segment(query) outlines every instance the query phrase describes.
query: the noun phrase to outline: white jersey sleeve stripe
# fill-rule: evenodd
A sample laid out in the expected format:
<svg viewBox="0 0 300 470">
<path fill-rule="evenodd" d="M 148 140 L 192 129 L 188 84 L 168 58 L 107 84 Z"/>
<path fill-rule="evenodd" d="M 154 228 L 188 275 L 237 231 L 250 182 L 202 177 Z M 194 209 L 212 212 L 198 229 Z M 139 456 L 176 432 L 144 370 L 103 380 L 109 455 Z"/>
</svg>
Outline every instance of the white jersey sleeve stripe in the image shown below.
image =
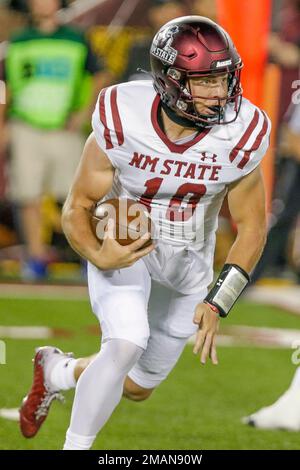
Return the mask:
<svg viewBox="0 0 300 470">
<path fill-rule="evenodd" d="M 247 142 L 248 142 L 255 130 L 258 124 L 259 118 L 259 113 L 257 109 L 256 108 L 252 119 L 249 125 L 239 141 L 236 145 L 232 150 L 229 155 L 230 162 L 233 162 L 237 156 L 240 150 L 242 150 Z"/>
<path fill-rule="evenodd" d="M 244 152 L 244 155 L 237 166 L 239 167 L 237 168 L 243 169 L 248 162 L 252 153 L 252 152 L 257 151 L 261 144 L 263 139 L 267 132 L 268 128 L 268 122 L 266 114 L 262 110 L 263 116 L 263 124 L 260 131 L 255 140 L 251 148 L 248 150 Z"/>
</svg>

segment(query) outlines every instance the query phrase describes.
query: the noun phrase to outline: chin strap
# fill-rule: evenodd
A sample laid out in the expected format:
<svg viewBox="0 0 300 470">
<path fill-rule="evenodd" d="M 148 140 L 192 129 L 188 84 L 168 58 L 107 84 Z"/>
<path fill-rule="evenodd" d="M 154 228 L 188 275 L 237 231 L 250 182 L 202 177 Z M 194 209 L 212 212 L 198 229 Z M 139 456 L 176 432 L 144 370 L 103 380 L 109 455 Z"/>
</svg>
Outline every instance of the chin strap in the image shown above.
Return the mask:
<svg viewBox="0 0 300 470">
<path fill-rule="evenodd" d="M 219 124 L 224 115 L 224 109 L 217 106 L 212 106 L 211 109 L 217 113 L 214 115 L 198 115 L 207 120 L 207 125 L 203 122 L 199 122 L 193 121 L 183 116 L 180 116 L 165 103 L 161 100 L 161 105 L 163 109 L 169 118 L 170 119 L 177 124 L 186 128 L 197 129 L 201 131 L 202 130 L 209 126 L 210 128 L 214 124 Z"/>
<path fill-rule="evenodd" d="M 204 129 L 205 125 L 204 127 L 202 123 L 196 123 L 184 117 L 177 115 L 177 113 L 170 108 L 169 108 L 167 104 L 161 101 L 161 106 L 169 118 L 170 119 L 177 124 L 183 127 L 198 130 Z"/>
</svg>

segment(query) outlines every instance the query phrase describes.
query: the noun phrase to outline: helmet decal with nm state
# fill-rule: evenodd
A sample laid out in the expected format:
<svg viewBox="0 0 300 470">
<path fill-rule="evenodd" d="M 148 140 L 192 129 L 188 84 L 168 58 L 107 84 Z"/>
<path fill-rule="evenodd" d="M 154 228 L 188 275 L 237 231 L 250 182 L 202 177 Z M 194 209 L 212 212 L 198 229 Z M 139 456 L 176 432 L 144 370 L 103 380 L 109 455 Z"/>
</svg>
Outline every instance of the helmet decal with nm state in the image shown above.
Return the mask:
<svg viewBox="0 0 300 470">
<path fill-rule="evenodd" d="M 162 30 L 157 34 L 153 40 L 151 47 L 151 54 L 156 57 L 160 59 L 164 63 L 173 65 L 177 57 L 177 53 L 176 49 L 172 48 L 171 45 L 173 41 L 174 34 L 179 32 L 178 26 L 175 26 Z"/>
</svg>

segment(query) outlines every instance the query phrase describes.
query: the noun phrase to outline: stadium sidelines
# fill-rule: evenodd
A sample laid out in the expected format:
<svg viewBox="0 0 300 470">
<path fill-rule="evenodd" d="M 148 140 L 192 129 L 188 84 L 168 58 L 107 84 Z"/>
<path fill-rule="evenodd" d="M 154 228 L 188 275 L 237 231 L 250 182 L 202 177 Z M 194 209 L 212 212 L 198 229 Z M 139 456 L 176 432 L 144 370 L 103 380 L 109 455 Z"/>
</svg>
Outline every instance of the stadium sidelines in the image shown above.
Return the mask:
<svg viewBox="0 0 300 470">
<path fill-rule="evenodd" d="M 6 283 L 0 283 L 0 298 L 20 298 L 33 299 L 56 300 L 88 300 L 88 288 L 84 285 L 72 285 L 52 284 Z"/>
</svg>

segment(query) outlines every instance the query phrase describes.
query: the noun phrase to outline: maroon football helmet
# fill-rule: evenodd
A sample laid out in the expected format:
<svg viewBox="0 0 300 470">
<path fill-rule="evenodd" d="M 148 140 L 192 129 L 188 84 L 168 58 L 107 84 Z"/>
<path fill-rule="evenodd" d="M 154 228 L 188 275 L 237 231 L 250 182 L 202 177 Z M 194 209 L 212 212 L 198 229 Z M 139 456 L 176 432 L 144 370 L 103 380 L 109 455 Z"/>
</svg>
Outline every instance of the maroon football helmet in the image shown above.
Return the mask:
<svg viewBox="0 0 300 470">
<path fill-rule="evenodd" d="M 241 69 L 243 65 L 242 61 L 228 33 L 214 22 L 204 17 L 198 16 L 185 16 L 173 20 L 162 26 L 153 39 L 150 52 L 151 68 L 155 89 L 159 94 L 163 103 L 178 116 L 186 118 L 197 126 L 211 127 L 216 124 L 227 124 L 236 120 L 241 105 L 242 91 L 240 80 Z M 189 80 L 194 77 L 215 76 L 222 75 L 228 72 L 228 91 L 226 97 L 213 97 L 209 96 L 209 101 L 215 100 L 215 106 L 211 106 L 210 111 L 214 113 L 202 114 L 196 111 L 195 99 L 207 99 L 208 97 L 192 95 Z M 230 118 L 226 120 L 225 109 L 227 104 L 231 104 Z"/>
</svg>

